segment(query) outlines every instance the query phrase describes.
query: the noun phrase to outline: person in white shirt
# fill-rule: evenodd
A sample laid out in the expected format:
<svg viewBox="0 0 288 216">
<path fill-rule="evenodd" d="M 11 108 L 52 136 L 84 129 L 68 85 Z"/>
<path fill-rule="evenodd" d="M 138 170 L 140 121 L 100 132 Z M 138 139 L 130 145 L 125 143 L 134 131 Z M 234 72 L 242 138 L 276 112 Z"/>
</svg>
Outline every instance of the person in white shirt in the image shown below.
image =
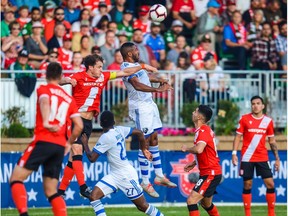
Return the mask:
<svg viewBox="0 0 288 216">
<path fill-rule="evenodd" d="M 125 139 L 131 135 L 135 135 L 138 137 L 140 144 L 140 148 L 144 155 L 148 160 L 152 160 L 152 154 L 148 151 L 143 133 L 139 130 L 128 127 L 118 126 L 114 126 L 115 122 L 113 113 L 109 111 L 103 111 L 100 117 L 100 124 L 103 129 L 103 133 L 95 145 L 92 152 L 89 148 L 87 136 L 84 134 L 82 138 L 84 148 L 89 161 L 95 162 L 101 154 L 106 154 L 110 167 L 110 173 L 97 182 L 90 196 L 90 202 L 95 212 L 96 216 L 106 216 L 103 204 L 101 203 L 100 199 L 107 195 L 117 191 L 119 189 L 134 203 L 139 210 L 151 216 L 164 216 L 157 208 L 147 203 L 143 194 L 143 190 L 139 183 L 137 172 L 128 160 L 125 147 L 126 146 Z"/>
<path fill-rule="evenodd" d="M 167 82 L 167 80 L 156 76 L 153 74 L 148 74 L 144 67 L 142 66 L 143 69 L 131 76 L 123 77 L 123 81 L 128 91 L 128 95 L 129 117 L 134 121 L 136 128 L 142 130 L 145 136 L 146 142 L 149 147 L 149 150 L 152 154 L 153 158 L 152 162 L 156 176 L 153 183 L 160 185 L 171 187 L 177 187 L 177 185 L 167 179 L 163 174 L 161 159 L 159 152 L 158 141 L 158 135 L 157 131 L 162 128 L 162 124 L 157 106 L 153 100 L 152 96 L 152 92 L 164 92 L 173 89 Z M 124 61 L 121 66 L 121 70 L 139 65 L 139 51 L 136 45 L 131 42 L 126 42 L 121 46 L 120 51 Z M 149 180 L 148 169 L 149 171 L 149 161 L 144 157 L 143 152 L 139 150 L 138 158 L 140 166 L 142 179 L 141 185 L 146 192 L 151 196 L 156 198 L 160 196 L 154 189 Z M 160 83 L 158 88 L 151 87 L 151 82 Z"/>
</svg>

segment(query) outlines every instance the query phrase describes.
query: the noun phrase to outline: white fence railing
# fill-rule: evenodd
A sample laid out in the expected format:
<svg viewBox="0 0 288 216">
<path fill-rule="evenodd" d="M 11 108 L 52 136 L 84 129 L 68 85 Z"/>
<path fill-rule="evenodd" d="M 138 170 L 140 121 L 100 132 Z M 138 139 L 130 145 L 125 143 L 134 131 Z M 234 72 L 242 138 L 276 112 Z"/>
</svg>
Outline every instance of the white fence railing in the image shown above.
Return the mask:
<svg viewBox="0 0 288 216">
<path fill-rule="evenodd" d="M 209 76 L 207 71 L 160 71 L 161 74 L 173 82 L 174 90 L 160 94 L 154 94 L 154 99 L 161 108 L 165 110 L 165 114 L 162 120 L 164 126 L 169 127 L 178 128 L 185 127 L 181 118 L 180 114 L 184 103 L 193 100 L 201 103 L 210 105 L 216 113 L 217 109 L 217 101 L 223 99 L 234 101 L 240 109 L 240 114 L 250 112 L 250 98 L 255 95 L 259 95 L 268 100 L 267 110 L 267 114 L 273 118 L 275 123 L 275 127 L 281 128 L 286 127 L 287 121 L 287 80 L 283 76 L 284 71 L 213 71 L 214 76 Z M 36 88 L 41 84 L 45 83 L 45 79 L 38 79 L 36 85 L 35 90 L 29 98 L 23 96 L 19 93 L 15 84 L 14 79 L 10 78 L 1 78 L 1 111 L 4 111 L 14 106 L 21 107 L 25 112 L 24 125 L 29 128 L 34 128 L 35 123 L 36 99 Z M 121 103 L 125 103 L 127 96 L 127 92 L 122 83 L 117 80 L 109 81 L 106 88 L 103 92 L 102 97 L 101 110 L 110 110 L 114 106 Z M 71 94 L 71 86 L 67 85 L 62 87 Z M 100 128 L 99 124 L 95 121 L 93 128 Z M 14 73 L 17 71 L 2 71 L 2 73 Z M 130 124 L 128 118 L 124 118 L 125 124 Z M 221 78 L 215 81 L 215 77 Z M 37 74 L 37 71 L 32 72 Z M 238 77 L 239 74 L 243 75 Z"/>
</svg>

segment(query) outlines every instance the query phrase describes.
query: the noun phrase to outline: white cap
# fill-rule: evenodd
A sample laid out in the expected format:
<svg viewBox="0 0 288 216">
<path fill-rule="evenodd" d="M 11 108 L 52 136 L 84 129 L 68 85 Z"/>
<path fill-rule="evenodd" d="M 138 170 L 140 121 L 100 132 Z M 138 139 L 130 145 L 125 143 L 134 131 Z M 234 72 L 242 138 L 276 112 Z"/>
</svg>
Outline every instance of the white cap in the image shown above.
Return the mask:
<svg viewBox="0 0 288 216">
<path fill-rule="evenodd" d="M 174 20 L 172 23 L 172 27 L 176 26 L 180 26 L 183 27 L 183 23 L 179 20 Z"/>
</svg>

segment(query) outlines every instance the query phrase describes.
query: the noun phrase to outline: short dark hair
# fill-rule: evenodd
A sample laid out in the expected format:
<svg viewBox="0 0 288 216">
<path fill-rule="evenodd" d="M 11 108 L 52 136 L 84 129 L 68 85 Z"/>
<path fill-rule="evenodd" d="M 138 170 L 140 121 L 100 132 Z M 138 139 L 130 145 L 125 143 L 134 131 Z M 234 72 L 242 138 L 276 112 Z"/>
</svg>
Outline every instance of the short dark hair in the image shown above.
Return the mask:
<svg viewBox="0 0 288 216">
<path fill-rule="evenodd" d="M 123 58 L 124 59 L 126 58 L 129 51 L 132 51 L 132 48 L 136 45 L 132 42 L 126 42 L 120 47 L 120 51 Z"/>
<path fill-rule="evenodd" d="M 62 67 L 59 63 L 55 62 L 51 62 L 47 67 L 46 72 L 46 79 L 49 80 L 56 80 L 61 79 L 62 73 Z"/>
<path fill-rule="evenodd" d="M 20 24 L 15 20 L 16 21 L 12 21 L 9 25 L 9 27 L 8 25 L 10 32 L 15 24 L 16 25 L 20 27 Z"/>
<path fill-rule="evenodd" d="M 263 98 L 257 95 L 255 96 L 253 96 L 250 100 L 251 104 L 252 102 L 252 101 L 256 99 L 260 99 L 263 105 L 264 103 L 264 102 Z"/>
<path fill-rule="evenodd" d="M 40 8 L 38 7 L 32 7 L 31 12 L 32 14 L 33 11 L 37 11 L 41 12 Z"/>
<path fill-rule="evenodd" d="M 88 70 L 89 66 L 95 66 L 98 61 L 101 61 L 103 63 L 104 61 L 102 57 L 96 54 L 91 54 L 93 55 L 89 55 L 84 58 L 83 62 L 86 68 L 86 72 Z"/>
<path fill-rule="evenodd" d="M 271 23 L 267 21 L 264 21 L 262 24 L 262 26 L 267 25 L 269 25 L 271 29 Z"/>
<path fill-rule="evenodd" d="M 213 113 L 212 109 L 207 105 L 199 105 L 198 108 L 198 112 L 203 115 L 205 119 L 205 123 L 208 123 L 206 122 L 210 121 L 211 117 L 212 117 Z"/>
<path fill-rule="evenodd" d="M 287 24 L 286 20 L 283 20 L 279 22 L 278 25 L 279 30 L 281 30 L 282 27 L 286 24 L 287 26 Z"/>
<path fill-rule="evenodd" d="M 87 35 L 83 35 L 80 40 L 80 44 L 82 44 L 83 41 L 86 37 L 89 41 L 89 36 Z"/>
<path fill-rule="evenodd" d="M 100 123 L 101 127 L 106 128 L 112 127 L 115 123 L 114 118 L 114 114 L 110 111 L 106 111 L 102 112 L 102 113 L 100 117 Z"/>
</svg>

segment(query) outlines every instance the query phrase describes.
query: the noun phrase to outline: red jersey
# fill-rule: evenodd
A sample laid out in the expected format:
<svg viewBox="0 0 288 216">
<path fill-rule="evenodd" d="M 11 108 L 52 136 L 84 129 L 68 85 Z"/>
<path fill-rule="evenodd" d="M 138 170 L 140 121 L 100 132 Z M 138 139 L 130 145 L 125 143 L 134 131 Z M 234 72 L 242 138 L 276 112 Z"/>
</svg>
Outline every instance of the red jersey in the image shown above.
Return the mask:
<svg viewBox="0 0 288 216">
<path fill-rule="evenodd" d="M 92 77 L 85 72 L 80 72 L 73 74 L 69 77 L 72 79 L 75 79 L 77 82 L 76 86 L 72 88 L 72 94 L 76 102 L 78 109 L 79 112 L 94 111 L 98 113 L 100 112 L 100 106 L 99 108 L 101 97 L 102 91 L 107 84 L 107 83 L 110 78 L 110 72 L 103 72 L 99 78 L 96 78 Z"/>
<path fill-rule="evenodd" d="M 61 47 L 59 48 L 58 49 L 58 60 L 59 62 L 62 66 L 64 68 L 68 65 L 70 65 L 72 63 L 73 53 L 71 50 L 67 50 L 62 47 Z"/>
<path fill-rule="evenodd" d="M 80 116 L 75 102 L 73 98 L 69 95 L 59 86 L 51 84 L 41 85 L 37 90 L 37 95 L 36 118 L 36 125 L 34 131 L 34 140 L 39 140 L 49 142 L 63 146 L 66 144 L 66 139 L 67 119 L 69 119 L 76 116 Z M 39 100 L 44 97 L 49 98 L 50 104 L 50 110 L 49 123 L 54 125 L 57 124 L 61 126 L 60 130 L 56 132 L 51 132 L 44 128 L 43 125 L 42 115 L 41 114 Z"/>
<path fill-rule="evenodd" d="M 220 162 L 217 151 L 215 139 L 215 135 L 211 128 L 207 125 L 202 125 L 202 126 L 198 128 L 195 132 L 194 145 L 196 145 L 200 142 L 202 142 L 206 144 L 205 148 L 201 154 L 196 154 L 197 159 L 198 167 L 200 171 L 200 176 L 209 175 L 218 175 L 222 174 L 221 167 L 219 162 Z"/>
<path fill-rule="evenodd" d="M 194 64 L 200 62 L 198 63 L 203 63 L 203 60 L 205 56 L 207 53 L 207 51 L 203 49 L 203 47 L 202 46 L 198 46 L 197 48 L 193 50 L 190 56 L 191 63 Z M 214 56 L 215 61 L 218 62 L 218 59 L 216 53 L 212 51 L 210 51 Z"/>
<path fill-rule="evenodd" d="M 95 9 L 98 9 L 98 6 L 100 1 L 98 0 L 99 1 L 95 0 L 97 1 L 93 0 L 81 0 L 82 6 L 85 8 L 89 9 L 91 11 Z M 111 1 L 109 0 L 104 0 L 104 1 L 109 9 L 110 5 L 111 7 Z"/>
<path fill-rule="evenodd" d="M 242 116 L 239 122 L 238 129 L 237 127 L 236 133 L 243 135 L 243 144 L 241 152 L 242 160 L 244 162 L 263 162 L 268 161 L 268 152 L 265 145 L 266 141 L 266 137 L 274 137 L 274 127 L 272 119 L 264 114 L 261 118 L 254 117 L 251 113 Z"/>
<path fill-rule="evenodd" d="M 173 1 L 172 8 L 171 10 L 176 12 L 183 13 L 190 13 L 193 9 L 194 11 L 194 5 L 192 0 L 184 1 L 186 0 L 176 0 L 178 1 Z"/>
<path fill-rule="evenodd" d="M 150 19 L 147 23 L 143 23 L 140 19 L 137 19 L 133 24 L 133 29 L 142 29 L 140 30 L 144 33 L 142 34 L 149 33 L 150 33 L 151 29 L 150 31 L 151 22 Z"/>
</svg>

